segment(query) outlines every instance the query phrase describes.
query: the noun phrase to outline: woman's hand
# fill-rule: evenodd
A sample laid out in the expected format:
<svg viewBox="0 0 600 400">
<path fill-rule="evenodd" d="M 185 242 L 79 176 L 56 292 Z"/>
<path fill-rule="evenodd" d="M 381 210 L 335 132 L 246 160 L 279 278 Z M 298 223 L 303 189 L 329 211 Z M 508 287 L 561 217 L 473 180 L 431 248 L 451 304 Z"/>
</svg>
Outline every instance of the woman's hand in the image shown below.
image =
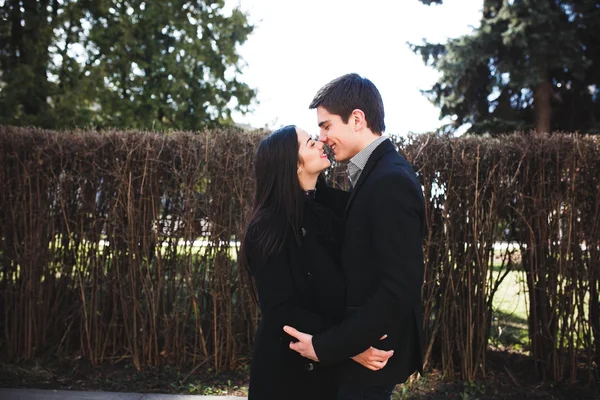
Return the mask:
<svg viewBox="0 0 600 400">
<path fill-rule="evenodd" d="M 385 351 L 370 347 L 370 348 L 351 358 L 356 362 L 369 369 L 375 371 L 382 369 L 387 363 L 388 359 L 392 356 L 394 352 L 393 350 Z M 388 335 L 384 335 L 380 340 L 384 339 Z"/>
</svg>

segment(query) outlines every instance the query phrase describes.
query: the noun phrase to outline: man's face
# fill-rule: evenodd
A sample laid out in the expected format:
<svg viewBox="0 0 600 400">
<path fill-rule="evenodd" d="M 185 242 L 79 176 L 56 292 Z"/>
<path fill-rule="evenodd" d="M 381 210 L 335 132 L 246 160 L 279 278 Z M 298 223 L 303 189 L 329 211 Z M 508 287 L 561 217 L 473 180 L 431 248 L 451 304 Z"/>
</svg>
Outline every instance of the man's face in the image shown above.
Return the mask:
<svg viewBox="0 0 600 400">
<path fill-rule="evenodd" d="M 320 133 L 319 140 L 327 144 L 332 150 L 335 156 L 335 161 L 347 161 L 360 151 L 358 140 L 359 138 L 357 133 L 353 128 L 351 123 L 352 117 L 349 119 L 348 123 L 344 123 L 339 115 L 330 114 L 324 107 L 320 106 L 317 109 L 318 124 L 320 128 Z"/>
</svg>

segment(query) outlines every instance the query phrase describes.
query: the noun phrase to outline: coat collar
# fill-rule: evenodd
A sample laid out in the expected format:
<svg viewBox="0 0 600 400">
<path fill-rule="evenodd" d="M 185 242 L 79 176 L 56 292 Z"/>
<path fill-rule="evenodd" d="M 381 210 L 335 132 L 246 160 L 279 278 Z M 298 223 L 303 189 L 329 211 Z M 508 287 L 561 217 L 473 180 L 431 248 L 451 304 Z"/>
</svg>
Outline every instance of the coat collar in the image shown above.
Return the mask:
<svg viewBox="0 0 600 400">
<path fill-rule="evenodd" d="M 354 186 L 350 193 L 350 197 L 347 203 L 344 214 L 344 218 L 346 218 L 351 205 L 356 194 L 370 173 L 384 155 L 392 151 L 396 151 L 395 147 L 390 140 L 385 140 L 376 147 L 370 156 L 365 167 L 361 173 L 359 179 Z"/>
</svg>

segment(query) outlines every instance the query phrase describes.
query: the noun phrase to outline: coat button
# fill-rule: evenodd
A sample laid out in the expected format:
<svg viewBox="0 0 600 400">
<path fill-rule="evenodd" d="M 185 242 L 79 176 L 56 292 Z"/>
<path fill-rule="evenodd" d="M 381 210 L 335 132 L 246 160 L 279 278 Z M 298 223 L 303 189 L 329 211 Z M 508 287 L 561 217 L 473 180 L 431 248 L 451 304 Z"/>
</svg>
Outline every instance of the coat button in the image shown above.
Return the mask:
<svg viewBox="0 0 600 400">
<path fill-rule="evenodd" d="M 310 371 L 314 370 L 314 364 L 311 362 L 310 362 L 305 365 L 305 369 L 308 371 Z"/>
<path fill-rule="evenodd" d="M 306 236 L 306 230 L 305 228 L 301 228 L 301 230 L 302 236 Z"/>
</svg>

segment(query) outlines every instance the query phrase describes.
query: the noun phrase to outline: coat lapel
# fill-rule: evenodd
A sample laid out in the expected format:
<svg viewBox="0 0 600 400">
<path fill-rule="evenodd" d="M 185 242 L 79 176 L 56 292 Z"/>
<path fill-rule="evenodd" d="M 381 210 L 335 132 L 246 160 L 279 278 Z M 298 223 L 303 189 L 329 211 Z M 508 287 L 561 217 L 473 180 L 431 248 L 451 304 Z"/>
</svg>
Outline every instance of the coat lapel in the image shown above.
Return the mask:
<svg viewBox="0 0 600 400">
<path fill-rule="evenodd" d="M 346 218 L 349 210 L 356 194 L 360 189 L 363 183 L 367 177 L 373 169 L 377 164 L 383 155 L 391 151 L 395 151 L 394 146 L 389 139 L 384 141 L 378 146 L 375 149 L 369 158 L 365 167 L 361 173 L 358 181 L 351 191 L 350 193 L 350 197 L 346 205 L 344 215 L 344 219 Z"/>
</svg>

